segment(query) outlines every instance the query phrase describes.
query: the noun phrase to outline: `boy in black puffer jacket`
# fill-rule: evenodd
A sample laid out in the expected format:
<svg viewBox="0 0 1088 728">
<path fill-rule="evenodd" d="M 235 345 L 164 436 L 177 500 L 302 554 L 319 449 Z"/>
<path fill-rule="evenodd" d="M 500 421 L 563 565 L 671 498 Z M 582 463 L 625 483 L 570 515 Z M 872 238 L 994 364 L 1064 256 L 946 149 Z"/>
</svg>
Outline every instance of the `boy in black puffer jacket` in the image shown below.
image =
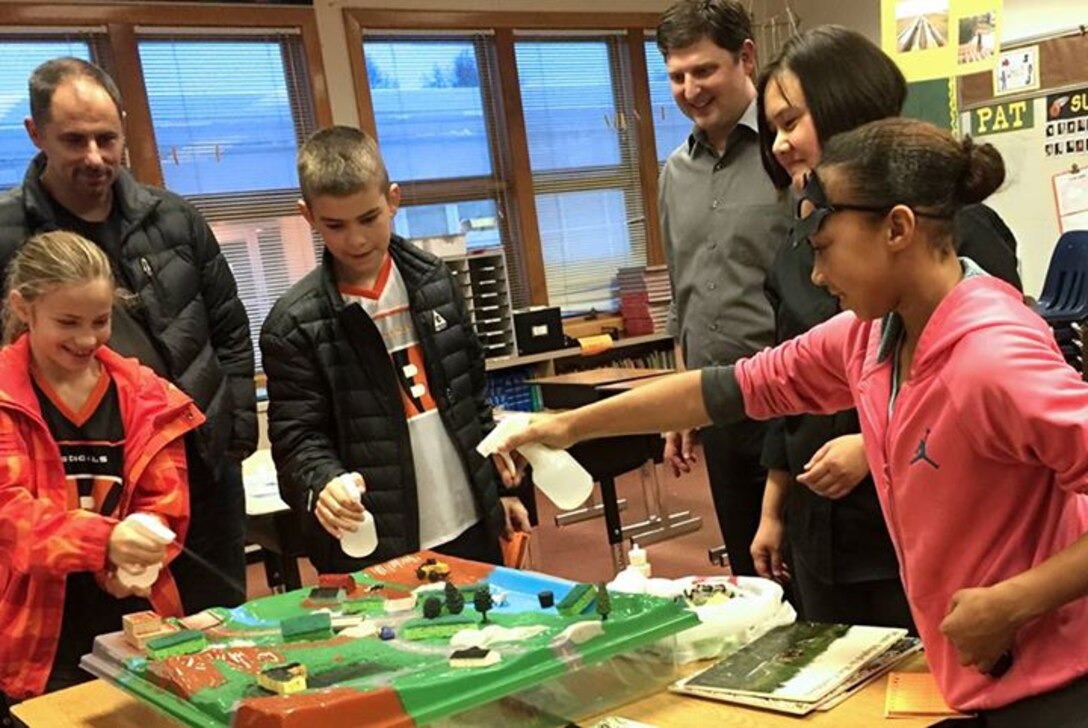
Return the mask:
<svg viewBox="0 0 1088 728">
<path fill-rule="evenodd" d="M 390 231 L 401 193 L 390 181 L 374 140 L 355 128 L 333 127 L 315 133 L 299 150 L 298 167 L 303 198 L 301 212 L 323 239 L 326 249 L 321 265 L 282 295 L 265 321 L 260 341 L 269 392 L 269 435 L 283 498 L 302 516 L 308 555 L 319 572 L 347 572 L 424 548 L 479 561 L 501 563 L 500 536 L 529 527 L 526 511 L 516 498 L 500 498 L 501 481 L 494 463 L 477 455 L 474 447 L 494 425 L 485 390 L 484 355 L 463 303 L 460 288 L 440 259 L 410 246 Z M 378 549 L 364 559 L 349 558 L 340 548 L 338 536 L 359 526 L 365 509 L 376 519 Z M 353 481 L 364 490 L 360 503 Z"/>
</svg>

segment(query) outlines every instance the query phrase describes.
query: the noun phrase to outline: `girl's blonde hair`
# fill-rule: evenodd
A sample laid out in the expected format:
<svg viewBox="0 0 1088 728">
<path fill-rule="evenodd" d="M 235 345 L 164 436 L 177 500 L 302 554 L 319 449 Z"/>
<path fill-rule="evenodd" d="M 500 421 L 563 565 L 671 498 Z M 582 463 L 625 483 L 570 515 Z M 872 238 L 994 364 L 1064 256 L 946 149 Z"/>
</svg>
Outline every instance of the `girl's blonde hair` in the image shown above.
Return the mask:
<svg viewBox="0 0 1088 728">
<path fill-rule="evenodd" d="M 107 256 L 98 246 L 78 234 L 66 231 L 52 231 L 33 236 L 20 247 L 8 265 L 3 312 L 3 344 L 11 343 L 28 328 L 15 314 L 9 300 L 12 292 L 17 291 L 27 303 L 32 303 L 58 285 L 78 285 L 101 279 L 114 283 L 111 265 Z"/>
</svg>

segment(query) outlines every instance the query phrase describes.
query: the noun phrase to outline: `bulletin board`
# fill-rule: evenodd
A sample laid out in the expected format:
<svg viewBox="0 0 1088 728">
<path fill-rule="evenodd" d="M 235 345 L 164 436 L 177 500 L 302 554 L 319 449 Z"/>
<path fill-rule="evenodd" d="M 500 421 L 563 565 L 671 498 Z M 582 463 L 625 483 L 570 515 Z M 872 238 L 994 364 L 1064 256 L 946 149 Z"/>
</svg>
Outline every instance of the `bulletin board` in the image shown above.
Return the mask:
<svg viewBox="0 0 1088 728">
<path fill-rule="evenodd" d="M 1031 41 L 1023 47 L 1037 46 L 1039 87 L 1019 93 L 995 95 L 995 75 L 992 71 L 962 76 L 958 80 L 961 129 L 979 141 L 991 143 L 1002 153 L 1006 167 L 1006 184 L 986 202 L 1001 215 L 1017 237 L 1022 279 L 1027 295 L 1039 296 L 1055 243 L 1063 231 L 1088 226 L 1088 214 L 1081 207 L 1088 190 L 1088 134 L 1088 35 L 1079 31 Z"/>
</svg>

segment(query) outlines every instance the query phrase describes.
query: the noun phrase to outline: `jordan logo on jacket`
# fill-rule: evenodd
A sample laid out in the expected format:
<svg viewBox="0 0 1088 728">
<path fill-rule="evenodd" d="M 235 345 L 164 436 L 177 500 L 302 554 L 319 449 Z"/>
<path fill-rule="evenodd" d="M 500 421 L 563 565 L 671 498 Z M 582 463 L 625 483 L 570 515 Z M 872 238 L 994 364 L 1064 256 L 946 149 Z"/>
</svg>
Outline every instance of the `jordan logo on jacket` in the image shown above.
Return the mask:
<svg viewBox="0 0 1088 728">
<path fill-rule="evenodd" d="M 919 462 L 925 462 L 935 469 L 939 469 L 940 465 L 930 458 L 927 453 L 927 442 L 930 432 L 930 428 L 926 428 L 925 433 L 920 440 L 916 449 L 909 463 L 913 465 Z"/>
</svg>

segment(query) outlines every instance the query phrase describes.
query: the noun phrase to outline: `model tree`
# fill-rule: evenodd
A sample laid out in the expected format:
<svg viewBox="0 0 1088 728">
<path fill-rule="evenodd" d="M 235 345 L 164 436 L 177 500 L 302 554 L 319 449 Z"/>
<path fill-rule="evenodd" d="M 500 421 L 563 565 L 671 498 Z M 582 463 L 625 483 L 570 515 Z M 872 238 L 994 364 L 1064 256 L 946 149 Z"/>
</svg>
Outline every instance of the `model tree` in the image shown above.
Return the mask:
<svg viewBox="0 0 1088 728">
<path fill-rule="evenodd" d="M 596 594 L 596 609 L 602 620 L 606 621 L 611 610 L 610 598 L 605 583 L 602 582 L 597 585 Z"/>
<path fill-rule="evenodd" d="M 474 608 L 482 617 L 482 623 L 488 623 L 487 612 L 491 610 L 494 606 L 491 593 L 488 585 L 485 584 L 478 587 L 474 593 Z"/>
<path fill-rule="evenodd" d="M 440 598 L 436 596 L 430 596 L 424 601 L 423 608 L 423 616 L 428 619 L 435 619 L 440 616 L 442 608 L 442 602 Z"/>
<path fill-rule="evenodd" d="M 461 592 L 453 583 L 447 581 L 445 585 L 445 600 L 447 611 L 451 614 L 459 614 L 463 611 L 465 603 L 464 595 Z"/>
</svg>

